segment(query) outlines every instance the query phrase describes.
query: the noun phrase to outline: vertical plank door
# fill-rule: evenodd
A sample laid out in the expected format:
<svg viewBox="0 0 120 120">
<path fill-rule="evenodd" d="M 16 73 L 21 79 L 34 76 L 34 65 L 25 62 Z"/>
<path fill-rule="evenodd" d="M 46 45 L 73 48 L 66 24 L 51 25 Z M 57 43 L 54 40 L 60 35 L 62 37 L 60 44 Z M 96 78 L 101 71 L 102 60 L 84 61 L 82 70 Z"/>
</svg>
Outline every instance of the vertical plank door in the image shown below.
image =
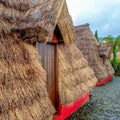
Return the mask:
<svg viewBox="0 0 120 120">
<path fill-rule="evenodd" d="M 36 47 L 40 53 L 41 59 L 40 57 L 41 61 L 43 67 L 46 71 L 47 82 L 46 80 L 47 89 L 49 96 L 49 97 L 56 109 L 58 108 L 58 102 L 57 104 L 58 100 L 57 85 L 58 84 L 57 81 L 57 44 L 46 44 L 37 42 L 36 45 Z"/>
</svg>

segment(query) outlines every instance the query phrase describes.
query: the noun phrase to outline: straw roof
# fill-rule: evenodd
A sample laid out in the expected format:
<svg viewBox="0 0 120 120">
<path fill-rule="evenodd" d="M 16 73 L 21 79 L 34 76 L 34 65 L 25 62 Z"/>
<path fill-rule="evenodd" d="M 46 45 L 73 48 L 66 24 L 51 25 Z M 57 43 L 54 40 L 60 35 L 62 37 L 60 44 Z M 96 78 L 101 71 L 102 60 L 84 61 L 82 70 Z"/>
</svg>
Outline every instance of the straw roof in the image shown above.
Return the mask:
<svg viewBox="0 0 120 120">
<path fill-rule="evenodd" d="M 34 47 L 27 44 L 19 41 L 16 36 L 10 35 L 12 36 L 2 36 L 1 34 L 0 39 L 0 89 L 0 120 L 48 120 L 49 117 L 54 113 L 54 109 L 53 108 L 50 100 L 49 100 L 46 88 L 46 82 L 45 78 L 46 74 L 44 70 L 41 66 L 39 62 L 39 57 L 37 52 Z"/>
<path fill-rule="evenodd" d="M 104 59 L 104 64 L 108 74 L 109 75 L 111 76 L 112 75 L 115 73 L 114 69 L 111 64 L 109 60 L 108 59 Z"/>
<path fill-rule="evenodd" d="M 72 44 L 75 40 L 75 31 L 73 25 L 72 19 L 70 15 L 69 14 L 66 3 L 66 1 L 63 5 L 63 6 L 60 16 L 58 20 L 58 23 L 57 24 L 61 32 L 62 38 L 63 36 L 64 43 L 68 45 L 68 44 Z"/>
<path fill-rule="evenodd" d="M 111 51 L 112 45 L 111 43 L 102 43 L 101 45 L 100 43 L 99 49 L 99 53 L 101 57 L 110 58 Z"/>
<path fill-rule="evenodd" d="M 74 29 L 72 25 L 72 21 L 67 9 L 66 2 L 65 0 L 34 0 L 25 0 L 27 1 L 21 0 L 0 0 L 0 14 L 1 18 L 0 23 L 0 32 L 2 32 L 6 34 L 13 32 L 16 32 L 18 35 L 18 37 L 28 43 L 34 43 L 37 39 L 37 41 L 44 42 L 52 39 L 53 32 L 57 24 L 58 24 L 59 28 L 62 32 L 61 33 L 64 39 L 64 41 L 67 45 L 68 44 L 72 43 L 75 39 L 74 33 Z"/>
<path fill-rule="evenodd" d="M 74 41 L 75 39 L 75 33 L 71 17 L 69 14 L 65 0 L 51 0 L 51 3 L 54 2 L 51 7 L 52 7 L 50 13 L 54 16 L 51 16 L 55 19 L 48 19 L 47 17 L 43 20 L 45 21 L 47 20 L 48 22 L 47 23 L 51 25 L 51 20 L 53 24 L 54 22 L 53 26 L 49 26 L 51 27 L 49 28 L 45 26 L 49 31 L 51 33 L 48 35 L 46 34 L 45 36 L 48 36 L 48 40 L 49 42 L 52 40 L 51 36 L 53 35 L 55 28 L 59 27 L 60 33 L 65 44 L 63 45 L 58 45 L 59 69 L 59 90 L 60 100 L 62 104 L 67 104 L 74 101 L 75 100 L 86 92 L 88 92 L 92 87 L 96 85 L 97 80 L 95 76 L 94 75 L 93 71 L 89 68 L 87 63 L 83 57 L 80 53 L 79 49 L 74 45 L 71 45 Z M 73 64 L 70 65 L 70 60 L 72 60 Z M 71 46 L 65 46 L 68 45 L 69 45 Z M 46 49 L 44 48 L 43 48 L 44 50 Z M 43 22 L 42 24 L 44 25 Z M 44 34 L 42 35 L 44 36 Z M 30 40 L 29 38 L 28 40 Z M 39 47 L 38 49 L 40 49 Z M 81 79 L 80 77 L 81 75 Z M 76 91 L 77 89 L 77 93 Z"/>
<path fill-rule="evenodd" d="M 85 93 L 91 90 L 92 87 L 96 85 L 97 79 L 94 74 L 94 73 L 90 67 L 89 67 L 87 62 L 84 58 L 80 51 L 76 46 L 75 44 L 71 44 L 70 46 L 66 46 L 63 44 L 59 44 L 58 47 L 58 51 L 59 71 L 59 92 L 60 100 L 62 104 L 66 104 L 71 102 L 75 100 L 81 96 Z"/>
<path fill-rule="evenodd" d="M 1 77 L 0 75 L 1 84 L 1 88 L 0 92 L 1 98 L 1 111 L 0 116 L 1 120 L 9 119 L 10 120 L 23 120 L 27 119 L 32 120 L 37 120 L 39 119 L 44 120 L 48 120 L 50 116 L 54 113 L 54 109 L 52 106 L 51 102 L 48 97 L 46 89 L 45 72 L 38 61 L 37 52 L 34 48 L 26 43 L 33 43 L 37 41 L 44 42 L 51 40 L 55 27 L 58 26 L 60 30 L 65 43 L 66 44 L 71 44 L 75 40 L 74 29 L 71 18 L 68 12 L 65 0 L 47 0 L 49 1 L 43 0 L 25 0 L 27 1 L 21 0 L 0 0 L 0 18 L 1 16 L 0 23 L 0 51 L 1 49 L 0 58 L 0 68 Z"/>
<path fill-rule="evenodd" d="M 102 80 L 108 77 L 108 75 L 106 71 L 105 67 L 102 60 L 99 55 L 99 49 L 98 51 L 99 45 L 95 37 L 91 31 L 90 32 L 89 24 L 85 24 L 83 25 L 77 26 L 75 27 L 77 39 L 75 43 L 76 43 L 76 45 L 80 50 L 81 51 L 88 62 L 89 66 L 93 69 L 95 74 L 98 79 L 98 80 Z"/>
<path fill-rule="evenodd" d="M 102 43 L 101 45 L 100 43 L 99 49 L 99 53 L 102 59 L 108 74 L 109 75 L 113 75 L 115 73 L 114 69 L 111 64 L 109 60 L 111 52 L 112 46 L 112 44 L 110 43 Z"/>
</svg>

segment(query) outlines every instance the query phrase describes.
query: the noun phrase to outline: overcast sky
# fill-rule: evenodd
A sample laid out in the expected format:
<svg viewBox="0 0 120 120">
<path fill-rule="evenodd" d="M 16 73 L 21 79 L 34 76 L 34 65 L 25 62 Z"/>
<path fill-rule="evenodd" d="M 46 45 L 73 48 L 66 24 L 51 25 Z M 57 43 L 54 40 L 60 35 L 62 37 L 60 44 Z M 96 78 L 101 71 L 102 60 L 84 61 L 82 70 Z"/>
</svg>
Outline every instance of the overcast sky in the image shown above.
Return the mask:
<svg viewBox="0 0 120 120">
<path fill-rule="evenodd" d="M 116 36 L 120 34 L 120 0 L 67 0 L 67 1 L 69 12 L 72 17 L 74 25 L 80 25 L 85 23 L 89 23 L 90 25 L 90 29 L 94 32 L 96 29 L 98 32 L 98 36 L 101 37 L 106 36 L 112 34 L 110 35 Z"/>
</svg>

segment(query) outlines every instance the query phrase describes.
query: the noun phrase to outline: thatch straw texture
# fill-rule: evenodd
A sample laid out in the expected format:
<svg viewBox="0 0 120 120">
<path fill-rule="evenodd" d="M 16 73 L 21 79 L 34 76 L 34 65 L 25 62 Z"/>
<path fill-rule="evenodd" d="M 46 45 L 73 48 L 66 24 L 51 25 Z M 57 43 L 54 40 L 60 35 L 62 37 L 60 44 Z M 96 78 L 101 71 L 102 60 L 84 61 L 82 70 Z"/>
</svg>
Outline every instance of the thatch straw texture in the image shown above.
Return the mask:
<svg viewBox="0 0 120 120">
<path fill-rule="evenodd" d="M 105 67 L 107 71 L 108 75 L 113 75 L 115 73 L 114 69 L 111 64 L 109 60 L 107 59 L 105 59 L 104 62 Z"/>
<path fill-rule="evenodd" d="M 96 85 L 97 79 L 94 74 L 94 73 L 90 67 L 88 66 L 87 62 L 84 58 L 82 54 L 81 54 L 79 50 L 75 45 L 76 44 L 72 44 L 69 46 L 65 46 L 64 44 L 60 44 L 59 46 L 58 44 L 58 52 L 59 70 L 59 93 L 60 99 L 62 104 L 67 104 L 75 100 L 81 96 L 86 92 L 88 92 L 92 87 Z"/>
<path fill-rule="evenodd" d="M 76 26 L 76 28 L 75 26 L 77 39 L 75 43 L 76 43 L 76 45 L 80 50 L 81 51 L 88 62 L 89 66 L 94 70 L 95 74 L 98 79 L 98 80 L 102 80 L 108 77 L 108 75 L 105 68 L 102 60 L 99 55 L 99 51 L 98 49 L 99 45 L 97 41 L 92 32 L 91 32 L 89 28 L 89 24 L 84 24 L 86 25 Z"/>
<path fill-rule="evenodd" d="M 99 53 L 102 59 L 108 74 L 109 75 L 113 75 L 115 73 L 114 69 L 111 64 L 109 60 L 111 52 L 112 44 L 108 43 L 102 43 L 104 44 L 100 44 L 99 49 Z"/>
<path fill-rule="evenodd" d="M 72 31 L 72 23 L 70 18 L 66 10 L 61 10 L 63 9 L 67 9 L 66 7 L 65 0 L 23 0 L 0 0 L 0 27 L 0 32 L 7 33 L 13 32 L 13 31 L 18 33 L 19 38 L 20 38 L 26 42 L 31 43 L 35 42 L 36 40 L 42 42 L 44 42 L 52 39 L 53 32 L 58 22 L 59 16 L 60 18 L 61 20 L 65 18 L 60 17 L 61 16 L 63 16 L 60 14 L 65 14 L 68 16 L 64 24 L 59 23 L 60 29 L 62 29 L 61 32 L 64 28 L 64 32 L 63 37 L 65 36 L 67 42 L 65 43 L 71 43 L 72 40 L 75 40 L 75 38 Z M 69 33 L 69 29 L 72 34 Z M 68 36 L 72 36 L 68 38 Z M 65 25 L 68 24 L 69 23 L 69 25 Z M 68 33 L 69 35 L 66 35 Z"/>
<path fill-rule="evenodd" d="M 41 66 L 39 62 L 39 57 L 37 52 L 34 47 L 30 46 L 25 43 L 19 42 L 19 41 L 16 36 L 0 36 L 0 120 L 48 120 L 48 119 L 54 112 L 53 106 L 52 106 L 51 102 L 48 97 L 46 87 L 46 82 L 45 77 L 46 75 L 44 70 Z"/>
<path fill-rule="evenodd" d="M 61 14 L 60 16 L 57 24 L 60 30 L 65 44 L 68 44 L 66 45 L 73 43 L 75 40 L 75 31 L 73 25 L 71 16 L 69 14 L 67 7 L 66 2 L 65 2 L 62 9 Z"/>
<path fill-rule="evenodd" d="M 113 44 L 107 43 L 102 43 L 101 45 L 100 43 L 99 49 L 99 53 L 101 57 L 110 58 L 111 51 L 112 45 Z"/>
</svg>

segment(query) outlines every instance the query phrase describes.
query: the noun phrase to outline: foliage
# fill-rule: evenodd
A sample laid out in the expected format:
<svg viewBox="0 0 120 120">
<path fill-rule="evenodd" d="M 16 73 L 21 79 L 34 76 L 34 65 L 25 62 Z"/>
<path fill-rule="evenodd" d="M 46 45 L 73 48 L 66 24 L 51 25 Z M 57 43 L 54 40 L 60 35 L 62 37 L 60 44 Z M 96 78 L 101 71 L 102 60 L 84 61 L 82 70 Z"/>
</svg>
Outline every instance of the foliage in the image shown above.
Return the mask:
<svg viewBox="0 0 120 120">
<path fill-rule="evenodd" d="M 117 68 L 116 75 L 120 75 L 120 57 L 118 57 L 116 58 L 116 62 Z M 110 61 L 113 67 L 113 65 L 114 61 L 112 57 L 112 59 Z"/>
<path fill-rule="evenodd" d="M 112 46 L 113 54 L 113 66 L 116 72 L 118 71 L 117 62 L 117 50 L 120 49 L 120 35 L 115 38 L 111 35 L 107 35 L 109 36 L 103 38 L 103 42 L 104 41 L 107 43 L 112 43 L 113 47 Z"/>
<path fill-rule="evenodd" d="M 105 37 L 102 39 L 103 42 L 108 43 L 112 43 L 114 47 L 115 45 L 119 51 L 120 49 L 120 35 L 116 37 L 111 36 L 113 35 L 109 35 Z"/>
<path fill-rule="evenodd" d="M 115 39 L 112 35 L 109 35 L 103 38 L 103 43 L 105 41 L 107 43 L 114 43 Z"/>
<path fill-rule="evenodd" d="M 117 48 L 119 52 L 120 50 L 120 34 L 116 39 L 116 43 L 118 48 Z"/>
<path fill-rule="evenodd" d="M 97 29 L 95 32 L 95 36 L 98 42 L 99 42 L 98 34 Z"/>
</svg>

